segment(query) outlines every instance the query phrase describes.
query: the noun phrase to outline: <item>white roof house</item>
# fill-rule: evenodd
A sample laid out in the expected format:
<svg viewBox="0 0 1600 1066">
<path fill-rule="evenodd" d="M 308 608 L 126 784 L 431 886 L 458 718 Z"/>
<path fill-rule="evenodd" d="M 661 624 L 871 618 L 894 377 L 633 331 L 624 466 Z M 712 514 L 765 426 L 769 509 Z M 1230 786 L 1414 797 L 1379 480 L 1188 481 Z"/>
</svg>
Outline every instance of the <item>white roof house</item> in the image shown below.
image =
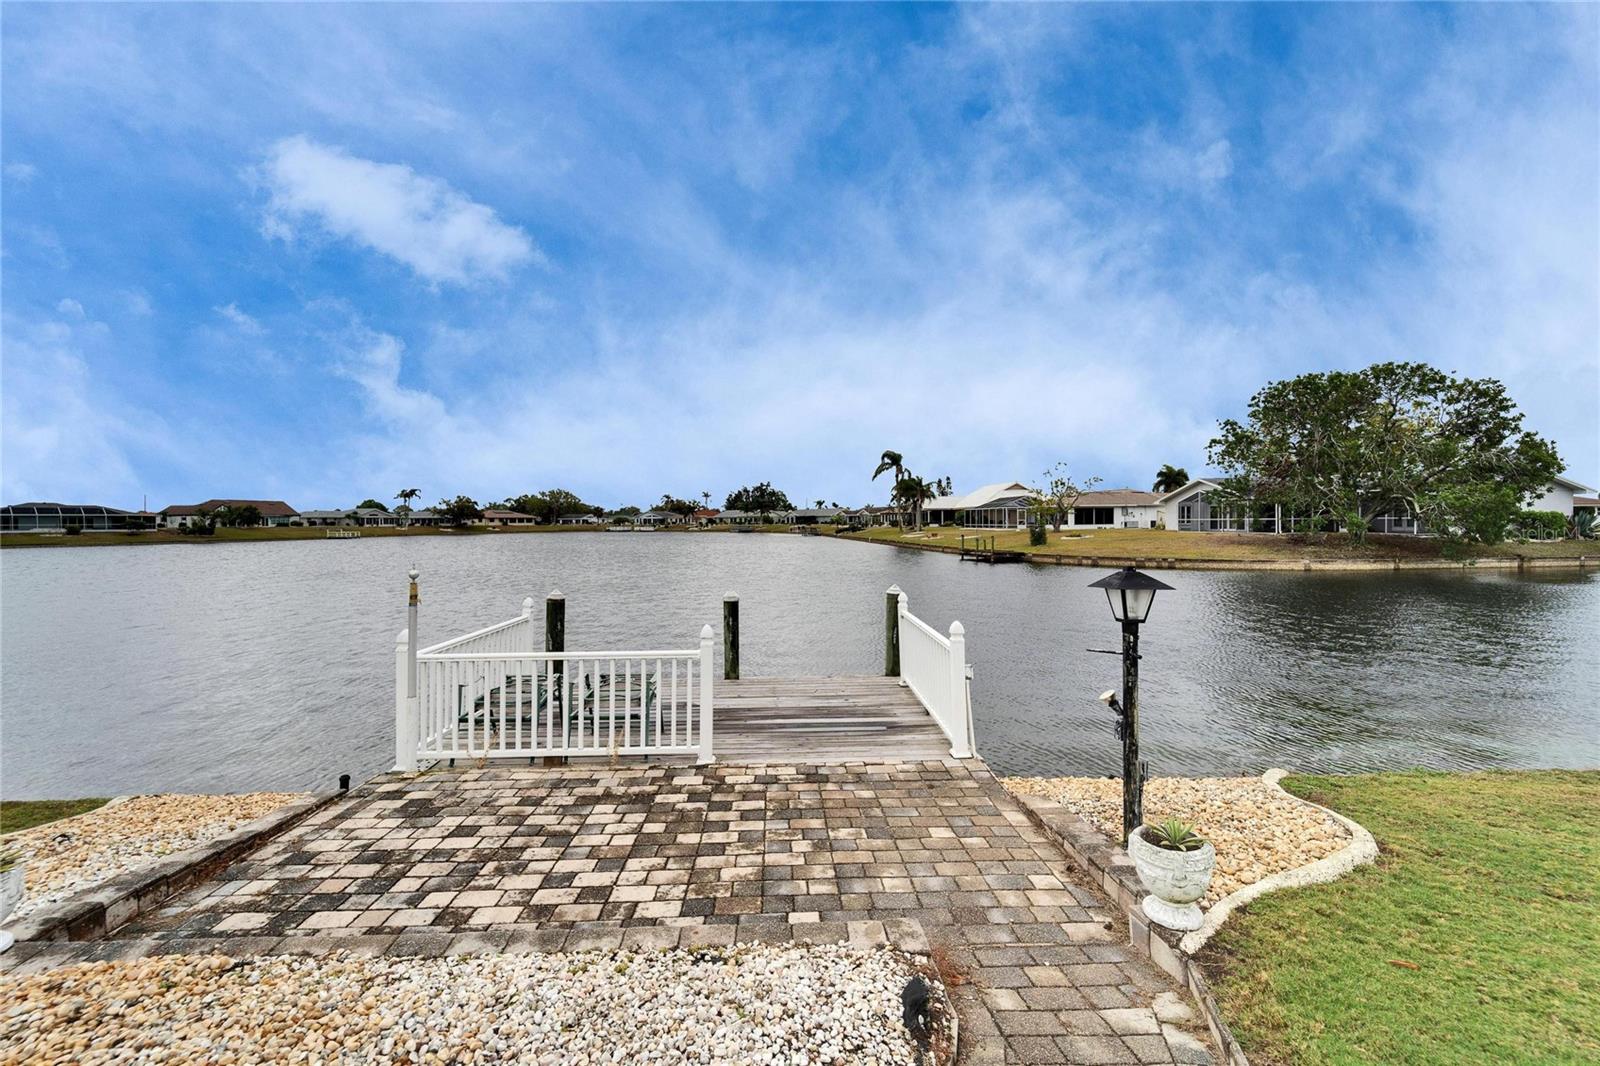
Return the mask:
<svg viewBox="0 0 1600 1066">
<path fill-rule="evenodd" d="M 1594 487 L 1583 484 L 1563 475 L 1558 475 L 1543 494 L 1531 500 L 1528 506 L 1532 510 L 1551 510 L 1558 511 L 1570 517 L 1574 512 L 1575 498 L 1581 495 L 1591 495 L 1596 491 Z"/>
<path fill-rule="evenodd" d="M 923 520 L 933 524 L 956 523 L 973 528 L 1019 528 L 1026 524 L 1028 508 L 1037 497 L 1036 491 L 1020 481 L 992 483 L 964 494 L 939 497 L 923 503 Z"/>
</svg>

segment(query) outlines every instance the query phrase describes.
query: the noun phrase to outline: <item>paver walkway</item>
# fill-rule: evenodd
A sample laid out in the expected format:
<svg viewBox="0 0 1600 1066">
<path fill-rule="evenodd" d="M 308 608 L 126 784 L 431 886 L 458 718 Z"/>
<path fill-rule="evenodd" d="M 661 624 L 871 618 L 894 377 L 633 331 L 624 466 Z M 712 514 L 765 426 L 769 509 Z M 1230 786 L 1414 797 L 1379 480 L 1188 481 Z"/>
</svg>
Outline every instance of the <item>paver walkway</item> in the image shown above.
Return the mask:
<svg viewBox="0 0 1600 1066">
<path fill-rule="evenodd" d="M 962 1016 L 963 1062 L 1150 1063 L 1211 1061 L 1201 1040 L 1172 1022 L 1184 1014 L 1172 984 L 1124 944 L 1122 927 L 1097 891 L 1076 882 L 1066 855 L 1032 824 L 980 760 L 944 760 L 874 765 L 443 769 L 408 780 L 379 777 L 158 913 L 115 934 L 156 950 L 353 948 L 402 954 L 802 940 L 886 940 L 913 951 L 932 950 L 945 971 L 965 975 L 952 989 Z"/>
</svg>

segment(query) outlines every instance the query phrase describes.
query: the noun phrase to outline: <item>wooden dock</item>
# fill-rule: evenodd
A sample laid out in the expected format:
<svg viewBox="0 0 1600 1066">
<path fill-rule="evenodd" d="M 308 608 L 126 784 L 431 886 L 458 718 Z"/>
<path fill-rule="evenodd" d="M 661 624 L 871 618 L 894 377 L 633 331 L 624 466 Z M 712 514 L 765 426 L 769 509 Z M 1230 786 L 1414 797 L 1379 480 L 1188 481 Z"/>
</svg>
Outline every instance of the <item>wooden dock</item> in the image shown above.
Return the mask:
<svg viewBox="0 0 1600 1066">
<path fill-rule="evenodd" d="M 948 758 L 951 744 L 915 695 L 894 678 L 866 676 L 762 678 L 716 681 L 716 727 L 714 746 L 717 761 L 733 763 L 889 761 L 911 761 Z"/>
<path fill-rule="evenodd" d="M 1026 553 L 1019 550 L 996 549 L 996 537 L 988 536 L 967 537 L 963 535 L 959 542 L 959 559 L 991 563 L 1014 563 L 1026 561 Z"/>
<path fill-rule="evenodd" d="M 723 664 L 716 663 L 713 626 L 701 625 L 697 647 L 573 652 L 565 651 L 565 596 L 555 591 L 546 598 L 543 641 L 535 624 L 535 600 L 526 597 L 520 615 L 420 649 L 413 641 L 419 596 L 413 583 L 406 627 L 395 639 L 395 768 L 410 772 L 427 763 L 508 759 L 648 761 L 749 764 L 825 764 L 940 760 L 973 756 L 970 682 L 964 630 L 958 621 L 941 633 L 911 613 L 898 587 L 885 592 L 885 676 L 838 676 L 729 679 L 713 672 L 739 673 L 737 595 L 723 599 Z"/>
</svg>

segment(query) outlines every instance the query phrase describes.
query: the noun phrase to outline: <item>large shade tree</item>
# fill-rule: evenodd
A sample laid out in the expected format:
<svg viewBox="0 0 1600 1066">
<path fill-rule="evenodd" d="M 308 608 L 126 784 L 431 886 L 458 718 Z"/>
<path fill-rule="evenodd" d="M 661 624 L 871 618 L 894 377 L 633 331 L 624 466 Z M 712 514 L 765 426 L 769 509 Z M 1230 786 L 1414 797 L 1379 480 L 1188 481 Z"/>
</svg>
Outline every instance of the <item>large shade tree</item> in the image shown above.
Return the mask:
<svg viewBox="0 0 1600 1066">
<path fill-rule="evenodd" d="M 434 510 L 442 524 L 449 526 L 460 526 L 482 517 L 482 510 L 475 500 L 465 495 L 459 495 L 453 499 L 445 498 L 435 505 Z"/>
<path fill-rule="evenodd" d="M 552 488 L 541 492 L 521 495 L 507 499 L 505 506 L 509 509 L 532 516 L 541 524 L 555 524 L 563 514 L 595 514 L 599 509 L 585 502 L 576 493 L 560 488 Z"/>
<path fill-rule="evenodd" d="M 1378 515 L 1410 511 L 1437 531 L 1482 540 L 1499 540 L 1506 519 L 1531 496 L 1543 492 L 1563 467 L 1553 443 L 1523 428 L 1521 414 L 1499 380 L 1459 378 L 1422 363 L 1387 362 L 1360 370 L 1308 374 L 1267 385 L 1251 399 L 1246 420 L 1224 420 L 1209 447 L 1210 460 L 1222 473 L 1223 497 L 1238 504 L 1279 504 L 1294 515 L 1340 523 L 1358 540 Z"/>
<path fill-rule="evenodd" d="M 775 488 L 768 482 L 762 482 L 756 485 L 743 487 L 729 494 L 726 498 L 724 506 L 726 510 L 734 510 L 766 515 L 776 512 L 785 512 L 794 510 L 794 506 L 784 492 Z"/>
</svg>

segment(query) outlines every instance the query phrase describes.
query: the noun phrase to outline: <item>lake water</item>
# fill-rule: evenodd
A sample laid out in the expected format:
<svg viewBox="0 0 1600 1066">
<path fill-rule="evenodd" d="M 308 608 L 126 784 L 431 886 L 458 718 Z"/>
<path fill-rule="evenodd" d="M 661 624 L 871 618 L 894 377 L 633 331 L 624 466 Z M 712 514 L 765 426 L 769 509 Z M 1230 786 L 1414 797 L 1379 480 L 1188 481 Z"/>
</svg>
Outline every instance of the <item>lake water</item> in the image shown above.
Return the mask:
<svg viewBox="0 0 1600 1066">
<path fill-rule="evenodd" d="M 392 764 L 393 639 L 404 625 L 405 571 L 414 562 L 423 572 L 422 636 L 427 643 L 515 615 L 523 597 L 561 588 L 568 596 L 568 648 L 694 647 L 701 624 L 718 624 L 724 591 L 741 594 L 744 676 L 880 672 L 883 589 L 898 583 L 917 614 L 942 630 L 958 617 L 967 629 L 979 751 L 1000 773 L 1109 774 L 1120 766 L 1110 715 L 1094 697 L 1119 682 L 1119 660 L 1085 650 L 1117 647 L 1119 635 L 1091 569 L 965 564 L 950 556 L 787 535 L 582 533 L 25 550 L 0 552 L 0 787 L 6 797 L 332 787 L 341 772 L 359 779 Z M 1176 591 L 1160 594 L 1142 636 L 1142 746 L 1153 775 L 1252 772 L 1274 765 L 1339 772 L 1396 768 L 1589 767 L 1600 765 L 1600 581 L 1592 572 L 1309 574 L 1161 571 Z"/>
</svg>

